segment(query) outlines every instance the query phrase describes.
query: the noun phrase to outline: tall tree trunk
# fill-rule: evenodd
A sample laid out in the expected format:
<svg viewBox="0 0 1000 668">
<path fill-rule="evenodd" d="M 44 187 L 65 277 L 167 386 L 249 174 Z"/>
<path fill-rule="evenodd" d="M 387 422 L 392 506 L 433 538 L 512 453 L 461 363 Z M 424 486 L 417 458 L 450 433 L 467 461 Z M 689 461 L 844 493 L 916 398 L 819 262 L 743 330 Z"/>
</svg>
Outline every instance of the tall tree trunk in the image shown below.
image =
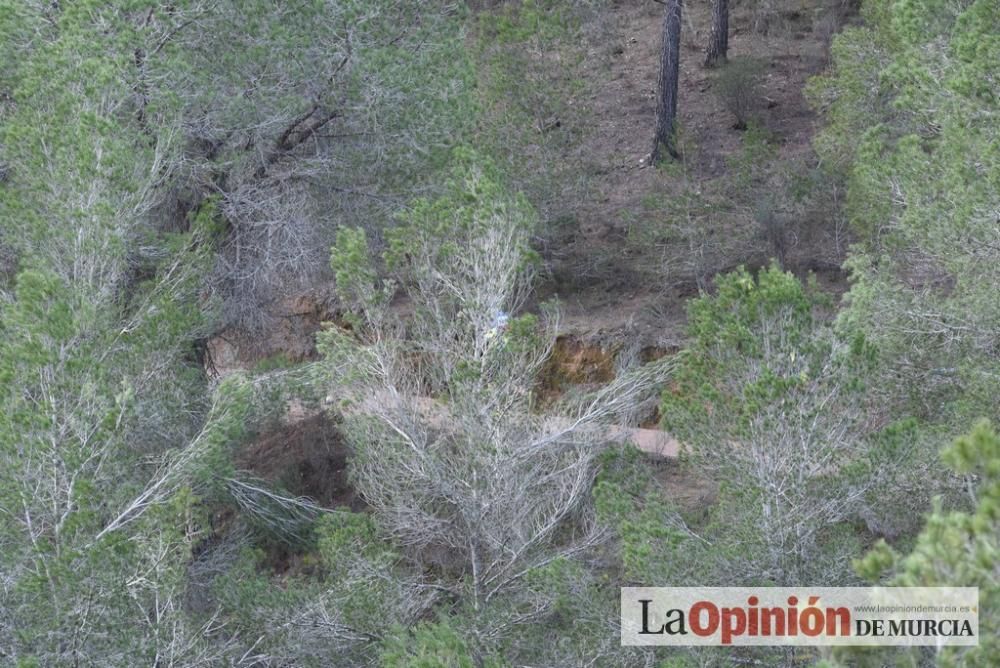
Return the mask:
<svg viewBox="0 0 1000 668">
<path fill-rule="evenodd" d="M 675 143 L 680 44 L 682 9 L 682 0 L 668 0 L 663 29 L 663 42 L 658 83 L 656 117 L 656 130 L 651 158 L 652 165 L 658 163 L 666 154 L 673 158 L 678 157 Z"/>
<path fill-rule="evenodd" d="M 728 0 L 714 0 L 712 27 L 706 52 L 706 59 L 705 64 L 710 67 L 715 65 L 720 61 L 724 62 L 727 58 L 728 42 Z"/>
</svg>

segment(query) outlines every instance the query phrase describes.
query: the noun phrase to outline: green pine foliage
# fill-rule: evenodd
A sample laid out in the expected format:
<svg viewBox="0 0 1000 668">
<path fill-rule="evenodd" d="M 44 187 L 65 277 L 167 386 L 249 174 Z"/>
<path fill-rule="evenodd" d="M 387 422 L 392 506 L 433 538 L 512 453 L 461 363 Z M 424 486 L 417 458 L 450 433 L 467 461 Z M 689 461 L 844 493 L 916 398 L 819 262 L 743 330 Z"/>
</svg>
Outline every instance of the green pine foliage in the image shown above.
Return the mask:
<svg viewBox="0 0 1000 668">
<path fill-rule="evenodd" d="M 773 266 L 753 275 L 743 269 L 717 279 L 717 294 L 700 296 L 689 304 L 689 344 L 664 395 L 661 407 L 663 427 L 685 444 L 691 466 L 719 482 L 719 496 L 708 540 L 713 546 L 701 561 L 714 566 L 716 582 L 753 582 L 780 585 L 849 581 L 845 559 L 858 544 L 846 529 L 862 507 L 863 499 L 901 464 L 901 451 L 879 447 L 890 442 L 872 439 L 865 421 L 865 376 L 873 354 L 862 339 L 843 341 L 831 330 L 827 300 L 813 288 L 807 288 L 795 277 Z"/>
<path fill-rule="evenodd" d="M 0 141 L 10 173 L 0 193 L 3 242 L 15 250 L 18 266 L 0 310 L 0 460 L 0 580 L 0 656 L 17 665 L 132 665 L 136 663 L 217 661 L 232 648 L 203 618 L 183 611 L 187 561 L 208 526 L 201 501 L 219 493 L 218 479 L 227 475 L 228 450 L 247 424 L 248 391 L 236 378 L 211 391 L 196 360 L 194 340 L 205 333 L 210 303 L 199 298 L 200 276 L 211 264 L 210 206 L 205 208 L 185 233 L 157 234 L 144 217 L 170 145 L 135 132 L 127 72 L 141 36 L 126 15 L 103 3 L 72 3 L 48 17 L 38 7 L 9 2 L 0 7 L 3 42 L 21 49 L 3 83 L 14 104 L 1 111 Z"/>
<path fill-rule="evenodd" d="M 967 511 L 949 511 L 936 504 L 911 548 L 901 552 L 882 542 L 854 564 L 858 572 L 871 581 L 890 586 L 930 587 L 937 586 L 979 587 L 979 646 L 944 648 L 933 656 L 886 650 L 855 650 L 837 652 L 837 659 L 845 665 L 921 665 L 930 658 L 937 666 L 994 666 L 1000 659 L 1000 556 L 1000 438 L 989 422 L 981 421 L 944 451 L 941 457 L 952 470 L 966 477 L 972 487 L 973 507 Z"/>
<path fill-rule="evenodd" d="M 445 621 L 432 624 L 422 624 L 410 630 L 398 629 L 384 641 L 384 647 L 379 658 L 379 665 L 385 668 L 473 668 L 478 665 L 488 668 L 502 668 L 506 663 L 492 657 L 477 663 L 468 649 L 465 639 Z"/>
<path fill-rule="evenodd" d="M 813 82 L 813 94 L 829 123 L 816 145 L 824 156 L 842 169 L 848 184 L 848 214 L 862 242 L 849 261 L 854 283 L 843 319 L 848 328 L 865 333 L 887 361 L 883 386 L 898 389 L 909 410 L 933 420 L 950 420 L 955 426 L 979 415 L 996 413 L 997 333 L 1000 329 L 1000 302 L 996 299 L 998 230 L 996 210 L 1000 197 L 1000 136 L 997 132 L 1000 109 L 1000 88 L 990 71 L 1000 56 L 1000 15 L 993 0 L 956 2 L 865 2 L 863 27 L 846 29 L 834 42 L 832 71 Z"/>
</svg>

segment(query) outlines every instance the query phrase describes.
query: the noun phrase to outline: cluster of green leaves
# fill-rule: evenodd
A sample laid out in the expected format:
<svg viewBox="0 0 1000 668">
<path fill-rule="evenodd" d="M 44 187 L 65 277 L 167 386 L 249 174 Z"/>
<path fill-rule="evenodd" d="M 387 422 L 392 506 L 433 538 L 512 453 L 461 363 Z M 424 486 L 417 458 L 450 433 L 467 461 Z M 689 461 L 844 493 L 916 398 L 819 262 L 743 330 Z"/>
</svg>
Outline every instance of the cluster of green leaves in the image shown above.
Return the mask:
<svg viewBox="0 0 1000 668">
<path fill-rule="evenodd" d="M 694 424 L 710 418 L 730 439 L 743 437 L 764 405 L 780 399 L 822 373 L 821 366 L 830 354 L 832 342 L 815 336 L 815 330 L 822 325 L 821 307 L 828 306 L 828 299 L 816 289 L 806 291 L 797 278 L 773 266 L 754 275 L 742 268 L 717 280 L 717 294 L 690 301 L 688 312 L 690 343 L 685 352 L 684 363 L 674 378 L 674 384 L 664 396 L 664 425 L 686 441 L 695 440 Z M 762 363 L 766 364 L 752 384 L 728 384 L 725 379 Z M 786 357 L 779 361 L 772 359 L 779 355 Z M 780 321 L 781 327 L 769 325 Z M 787 361 L 786 369 L 779 366 Z"/>
<path fill-rule="evenodd" d="M 133 212 L 144 205 L 145 170 L 154 162 L 154 146 L 129 131 L 130 121 L 119 112 L 129 99 L 128 81 L 121 75 L 140 39 L 127 21 L 99 3 L 75 3 L 54 17 L 46 17 L 20 3 L 6 3 L 0 15 L 0 35 L 5 43 L 20 50 L 4 94 L 15 102 L 0 118 L 0 143 L 10 174 L 0 206 L 0 216 L 5 221 L 4 240 L 20 253 L 35 256 L 63 277 L 88 277 L 97 295 L 106 295 L 123 278 L 127 236 L 135 233 L 138 222 Z"/>
<path fill-rule="evenodd" d="M 752 581 L 740 571 L 733 572 L 742 557 L 750 548 L 745 540 L 754 541 L 740 520 L 746 513 L 745 500 L 740 498 L 738 489 L 720 489 L 718 503 L 694 509 L 679 501 L 659 482 L 648 458 L 633 446 L 605 452 L 594 490 L 596 508 L 601 519 L 615 534 L 615 555 L 618 569 L 603 574 L 608 591 L 596 590 L 590 593 L 594 605 L 615 606 L 619 586 L 716 586 L 723 583 L 744 586 L 769 583 Z M 729 648 L 657 648 L 651 652 L 659 661 L 658 666 L 684 668 L 702 665 L 721 665 L 732 661 L 733 651 Z M 787 658 L 781 651 L 768 648 L 742 648 L 740 660 L 757 661 L 764 665 L 783 665 Z M 630 656 L 623 665 L 635 665 L 647 657 Z M 812 656 L 803 652 L 796 661 L 804 665 Z M 697 476 L 696 470 L 682 470 L 685 476 Z"/>
<path fill-rule="evenodd" d="M 522 193 L 510 194 L 498 168 L 479 152 L 461 146 L 452 153 L 450 174 L 437 198 L 419 198 L 398 216 L 398 225 L 385 233 L 387 246 L 381 256 L 371 254 L 368 237 L 361 228 L 340 230 L 330 258 L 342 302 L 351 309 L 346 316 L 363 339 L 370 335 L 369 329 L 385 325 L 386 309 L 398 288 L 406 293 L 414 308 L 406 336 L 414 353 L 424 357 L 430 371 L 426 388 L 429 393 L 468 391 L 486 381 L 497 368 L 529 355 L 545 343 L 538 338 L 537 318 L 529 314 L 511 317 L 503 334 L 504 346 L 490 346 L 487 336 L 499 314 L 514 312 L 526 296 L 538 259 L 529 242 L 538 218 Z M 329 345 L 343 335 L 330 329 L 320 345 L 331 360 L 337 346 Z M 462 347 L 471 340 L 472 348 Z"/>
<path fill-rule="evenodd" d="M 715 565 L 705 577 L 712 579 L 737 577 L 739 582 L 843 582 L 851 579 L 843 557 L 858 547 L 849 527 L 866 496 L 872 494 L 883 477 L 892 477 L 904 454 L 898 439 L 872 439 L 866 428 L 866 376 L 874 354 L 861 337 L 845 341 L 834 333 L 829 322 L 829 301 L 815 287 L 807 288 L 795 277 L 773 266 L 754 275 L 742 269 L 716 279 L 717 293 L 693 300 L 689 306 L 689 343 L 661 403 L 662 426 L 685 445 L 693 469 L 719 483 L 719 496 L 704 530 L 711 547 L 701 562 Z"/>
<path fill-rule="evenodd" d="M 960 2 L 868 2 L 863 5 L 864 26 L 848 28 L 834 42 L 832 71 L 812 83 L 812 95 L 827 116 L 827 127 L 816 143 L 822 155 L 847 177 L 847 213 L 862 242 L 848 262 L 854 282 L 844 320 L 847 327 L 865 332 L 888 362 L 882 384 L 902 390 L 911 411 L 928 419 L 950 421 L 954 429 L 980 415 L 996 412 L 995 377 L 998 367 L 996 332 L 1000 331 L 1000 312 L 996 298 L 998 230 L 996 212 L 1000 196 L 1000 115 L 1000 89 L 990 71 L 1000 55 L 999 16 L 992 0 L 964 0 Z"/>
<path fill-rule="evenodd" d="M 903 555 L 882 541 L 855 564 L 859 572 L 869 580 L 892 586 L 925 587 L 942 586 L 979 587 L 979 645 L 972 647 L 946 647 L 933 657 L 939 666 L 993 666 L 1000 660 L 1000 524 L 1000 438 L 988 421 L 982 421 L 943 452 L 943 459 L 955 472 L 976 480 L 973 509 L 966 511 L 947 511 L 937 504 L 911 549 Z M 853 650 L 838 651 L 836 657 L 842 664 L 859 666 L 918 665 L 927 655 L 889 650 Z"/>
<path fill-rule="evenodd" d="M 769 171 L 763 167 L 769 164 L 777 157 L 777 150 L 768 131 L 758 123 L 750 122 L 741 138 L 741 150 L 727 158 L 727 165 L 731 171 L 733 182 L 734 194 L 745 199 L 754 197 L 765 186 Z"/>
<path fill-rule="evenodd" d="M 297 565 L 283 576 L 280 586 L 275 583 L 274 556 L 258 548 L 244 549 L 210 585 L 214 596 L 236 632 L 258 639 L 256 650 L 273 659 L 292 661 L 297 665 L 328 666 L 334 656 L 338 665 L 374 664 L 379 653 L 392 645 L 396 633 L 402 634 L 415 623 L 409 603 L 408 579 L 398 553 L 378 530 L 371 514 L 336 511 L 324 514 L 314 526 L 315 548 L 299 556 Z"/>
<path fill-rule="evenodd" d="M 28 666 L 216 661 L 227 655 L 232 646 L 183 608 L 189 561 L 208 524 L 203 502 L 221 493 L 218 481 L 229 473 L 228 447 L 239 439 L 247 419 L 249 389 L 236 378 L 209 392 L 193 342 L 208 331 L 210 304 L 199 295 L 218 232 L 216 209 L 210 200 L 193 213 L 184 233 L 158 233 L 145 218 L 155 199 L 152 193 L 173 153 L 167 124 L 143 131 L 137 126 L 134 82 L 135 54 L 149 37 L 134 19 L 153 4 L 84 2 L 50 5 L 0 2 L 0 43 L 17 52 L 1 83 L 0 144 L 10 173 L 0 186 L 3 243 L 15 251 L 18 263 L 0 307 L 0 520 L 0 654 L 5 662 Z"/>
<path fill-rule="evenodd" d="M 386 640 L 379 658 L 380 665 L 386 668 L 472 668 L 479 666 L 486 668 L 500 668 L 506 664 L 493 656 L 478 663 L 469 651 L 467 643 L 463 636 L 450 626 L 447 620 L 430 624 L 421 624 L 411 629 L 398 628 Z"/>
<path fill-rule="evenodd" d="M 622 571 L 620 577 L 623 583 L 639 586 L 693 585 L 697 579 L 686 572 L 679 573 L 673 569 L 695 562 L 682 552 L 695 546 L 686 543 L 691 535 L 683 530 L 683 522 L 671 522 L 677 512 L 662 490 L 658 489 L 647 462 L 640 451 L 631 446 L 617 450 L 610 450 L 604 455 L 600 473 L 596 481 L 594 493 L 597 511 L 607 525 L 615 528 Z"/>
<path fill-rule="evenodd" d="M 488 235 L 492 224 L 501 219 L 513 221 L 518 243 L 512 250 L 524 258 L 523 262 L 530 262 L 534 255 L 527 242 L 527 237 L 533 231 L 535 215 L 523 193 L 508 194 L 504 181 L 497 167 L 479 153 L 461 146 L 452 153 L 450 178 L 445 181 L 443 196 L 433 199 L 422 198 L 417 200 L 401 215 L 402 225 L 386 233 L 389 244 L 385 262 L 390 270 L 398 269 L 406 264 L 412 266 L 419 261 L 428 265 L 449 266 L 468 245 Z M 424 259 L 423 254 L 410 252 L 413 248 L 437 251 Z"/>
<path fill-rule="evenodd" d="M 863 334 L 878 350 L 878 365 L 871 375 L 870 392 L 890 418 L 913 414 L 919 419 L 900 424 L 897 436 L 930 446 L 978 418 L 997 416 L 995 381 L 1000 364 L 997 345 L 1000 317 L 996 292 L 1000 277 L 996 272 L 1000 235 L 995 216 L 1000 200 L 1000 89 L 990 72 L 1000 55 L 1000 16 L 993 1 L 969 0 L 955 3 L 898 1 L 863 3 L 864 24 L 846 29 L 834 42 L 832 71 L 812 82 L 810 93 L 827 118 L 827 127 L 817 139 L 817 149 L 846 182 L 848 219 L 860 240 L 847 264 L 854 281 L 838 325 L 843 331 Z M 897 652 L 849 653 L 841 658 L 860 665 L 909 665 L 932 659 L 943 665 L 990 665 L 998 660 L 989 628 L 994 627 L 998 576 L 995 545 L 996 437 L 983 423 L 945 452 L 944 458 L 953 473 L 929 466 L 919 482 L 921 489 L 944 493 L 912 547 L 904 540 L 894 550 L 884 543 L 856 565 L 864 576 L 899 585 L 979 585 L 983 644 L 978 651 L 948 650 L 933 657 Z M 970 490 L 973 502 L 970 511 L 946 509 L 967 504 Z"/>
<path fill-rule="evenodd" d="M 0 422 L 0 536 L 0 572 L 4 572 L 2 652 L 25 665 L 68 665 L 78 661 L 128 666 L 138 658 L 172 655 L 179 661 L 202 651 L 198 619 L 185 617 L 178 602 L 186 588 L 186 564 L 207 525 L 201 500 L 219 493 L 216 481 L 227 473 L 229 446 L 238 439 L 246 419 L 246 389 L 232 382 L 218 389 L 214 408 L 206 413 L 204 385 L 186 358 L 187 350 L 179 344 L 197 316 L 171 297 L 150 288 L 144 308 L 122 315 L 116 303 L 93 303 L 84 288 L 61 280 L 50 272 L 27 268 L 17 275 L 15 297 L 0 313 L 0 398 L 6 408 Z M 135 607 L 156 609 L 156 617 L 135 616 Z"/>
</svg>

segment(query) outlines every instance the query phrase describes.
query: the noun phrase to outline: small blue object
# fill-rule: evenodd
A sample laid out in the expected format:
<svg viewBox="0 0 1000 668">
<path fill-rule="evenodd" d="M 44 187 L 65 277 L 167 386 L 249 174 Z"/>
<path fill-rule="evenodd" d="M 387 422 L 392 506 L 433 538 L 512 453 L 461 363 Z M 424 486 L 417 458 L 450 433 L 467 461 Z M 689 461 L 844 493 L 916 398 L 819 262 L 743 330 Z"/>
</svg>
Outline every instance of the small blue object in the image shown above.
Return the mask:
<svg viewBox="0 0 1000 668">
<path fill-rule="evenodd" d="M 495 338 L 499 334 L 505 331 L 508 325 L 509 317 L 507 313 L 501 310 L 495 311 L 493 324 L 486 333 L 486 340 L 489 341 Z"/>
</svg>

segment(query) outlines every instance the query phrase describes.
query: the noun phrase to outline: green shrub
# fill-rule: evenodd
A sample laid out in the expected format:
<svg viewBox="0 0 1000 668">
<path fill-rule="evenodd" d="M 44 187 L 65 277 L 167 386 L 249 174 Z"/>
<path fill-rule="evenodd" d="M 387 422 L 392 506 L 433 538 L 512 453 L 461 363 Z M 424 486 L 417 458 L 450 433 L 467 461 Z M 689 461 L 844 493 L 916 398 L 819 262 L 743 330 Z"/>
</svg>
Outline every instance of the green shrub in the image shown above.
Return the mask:
<svg viewBox="0 0 1000 668">
<path fill-rule="evenodd" d="M 734 129 L 746 129 L 751 121 L 755 120 L 762 94 L 761 89 L 764 67 L 764 63 L 756 59 L 744 57 L 732 58 L 718 74 L 715 82 L 716 90 L 725 107 L 732 113 L 735 119 Z"/>
</svg>

